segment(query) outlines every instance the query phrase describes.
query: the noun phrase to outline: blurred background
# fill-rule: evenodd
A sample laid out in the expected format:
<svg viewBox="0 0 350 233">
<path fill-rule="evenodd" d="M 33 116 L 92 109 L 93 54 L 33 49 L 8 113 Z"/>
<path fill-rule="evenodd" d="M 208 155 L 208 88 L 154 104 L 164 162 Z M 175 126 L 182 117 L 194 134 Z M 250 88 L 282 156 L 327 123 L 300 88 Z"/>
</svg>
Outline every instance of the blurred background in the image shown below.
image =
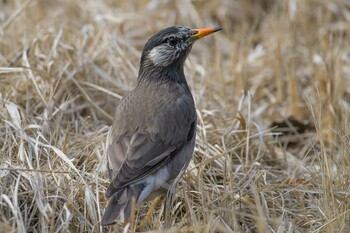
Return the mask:
<svg viewBox="0 0 350 233">
<path fill-rule="evenodd" d="M 117 225 L 112 228 L 102 228 L 99 223 L 105 202 L 103 194 L 109 182 L 100 173 L 104 158 L 104 144 L 114 111 L 122 96 L 136 85 L 139 61 L 143 46 L 152 35 L 166 27 L 179 24 L 193 28 L 208 27 L 223 27 L 222 31 L 196 43 L 185 65 L 185 73 L 197 104 L 198 124 L 197 143 L 193 160 L 179 184 L 170 213 L 165 214 L 164 202 L 146 203 L 138 209 L 136 220 L 127 230 L 139 232 L 149 231 L 188 232 L 350 232 L 350 181 L 350 150 L 350 0 L 177 0 L 132 0 L 128 1 L 110 0 L 0 0 L 0 232 L 100 232 L 121 231 L 124 225 Z"/>
</svg>

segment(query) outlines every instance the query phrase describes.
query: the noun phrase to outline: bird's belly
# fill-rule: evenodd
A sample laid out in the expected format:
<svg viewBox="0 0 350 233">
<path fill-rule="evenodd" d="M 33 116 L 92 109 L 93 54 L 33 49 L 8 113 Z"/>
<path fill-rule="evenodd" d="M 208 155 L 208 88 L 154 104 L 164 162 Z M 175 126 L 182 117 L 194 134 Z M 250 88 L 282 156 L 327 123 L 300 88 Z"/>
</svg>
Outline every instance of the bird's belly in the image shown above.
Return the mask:
<svg viewBox="0 0 350 233">
<path fill-rule="evenodd" d="M 153 189 L 157 189 L 161 188 L 165 184 L 169 177 L 169 170 L 167 166 L 165 166 L 156 173 L 155 174 L 150 176 L 145 179 L 147 184 L 148 182 L 153 184 Z"/>
<path fill-rule="evenodd" d="M 137 203 L 140 203 L 146 199 L 153 191 L 157 191 L 161 188 L 163 189 L 167 189 L 168 184 L 167 183 L 168 180 L 170 175 L 168 166 L 165 166 L 159 170 L 154 174 L 150 175 L 135 184 L 139 184 L 142 183 L 144 186 L 144 188 L 140 194 L 137 200 Z"/>
</svg>

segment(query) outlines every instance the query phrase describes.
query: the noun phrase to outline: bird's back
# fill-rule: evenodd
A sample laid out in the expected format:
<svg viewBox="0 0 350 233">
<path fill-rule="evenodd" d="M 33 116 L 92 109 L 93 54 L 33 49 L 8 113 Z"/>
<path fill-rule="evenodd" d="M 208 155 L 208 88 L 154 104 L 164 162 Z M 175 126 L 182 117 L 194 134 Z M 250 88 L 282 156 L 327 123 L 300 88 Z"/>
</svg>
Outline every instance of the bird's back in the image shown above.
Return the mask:
<svg viewBox="0 0 350 233">
<path fill-rule="evenodd" d="M 186 139 L 192 123 L 195 121 L 196 117 L 194 101 L 186 83 L 177 84 L 161 83 L 140 83 L 137 87 L 123 98 L 116 111 L 112 127 L 109 134 L 107 145 L 107 155 L 110 160 L 118 160 L 109 164 L 109 168 L 112 169 L 114 174 L 108 178 L 113 179 L 120 166 L 124 161 L 127 155 L 126 151 L 121 151 L 116 144 L 128 143 L 127 141 L 136 133 L 143 135 L 153 142 L 160 141 L 165 145 L 170 146 L 176 145 Z"/>
</svg>

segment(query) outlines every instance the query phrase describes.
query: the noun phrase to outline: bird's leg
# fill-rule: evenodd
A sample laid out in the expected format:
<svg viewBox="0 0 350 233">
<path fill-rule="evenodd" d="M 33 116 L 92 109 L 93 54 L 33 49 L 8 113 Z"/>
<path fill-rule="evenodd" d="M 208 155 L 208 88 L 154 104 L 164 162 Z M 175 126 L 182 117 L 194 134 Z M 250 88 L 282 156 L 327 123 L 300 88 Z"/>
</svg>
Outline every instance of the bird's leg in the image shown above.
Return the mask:
<svg viewBox="0 0 350 233">
<path fill-rule="evenodd" d="M 162 195 L 157 196 L 154 200 L 153 200 L 151 205 L 148 209 L 147 211 L 144 219 L 140 225 L 140 228 L 144 228 L 145 225 L 149 225 L 150 227 L 152 219 L 153 211 L 157 206 L 161 200 L 162 199 Z"/>
<path fill-rule="evenodd" d="M 130 228 L 131 232 L 135 232 L 135 221 L 136 215 L 135 217 L 136 207 L 136 200 L 135 196 L 132 196 L 131 201 L 131 207 L 130 222 Z"/>
</svg>

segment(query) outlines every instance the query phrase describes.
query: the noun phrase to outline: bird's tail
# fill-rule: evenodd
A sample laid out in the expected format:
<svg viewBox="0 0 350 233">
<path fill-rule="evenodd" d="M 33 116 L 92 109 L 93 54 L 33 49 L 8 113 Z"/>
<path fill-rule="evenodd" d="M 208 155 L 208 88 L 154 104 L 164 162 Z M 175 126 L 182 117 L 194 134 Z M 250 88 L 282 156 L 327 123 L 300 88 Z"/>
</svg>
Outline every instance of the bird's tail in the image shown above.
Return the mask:
<svg viewBox="0 0 350 233">
<path fill-rule="evenodd" d="M 131 187 L 129 186 L 115 193 L 109 200 L 103 216 L 101 221 L 101 225 L 111 225 L 116 223 L 118 216 L 120 216 L 122 222 L 130 220 L 129 219 L 132 207 L 132 200 L 133 196 L 137 201 L 137 199 L 139 195 L 142 190 L 143 186 L 144 185 L 140 184 Z"/>
</svg>

